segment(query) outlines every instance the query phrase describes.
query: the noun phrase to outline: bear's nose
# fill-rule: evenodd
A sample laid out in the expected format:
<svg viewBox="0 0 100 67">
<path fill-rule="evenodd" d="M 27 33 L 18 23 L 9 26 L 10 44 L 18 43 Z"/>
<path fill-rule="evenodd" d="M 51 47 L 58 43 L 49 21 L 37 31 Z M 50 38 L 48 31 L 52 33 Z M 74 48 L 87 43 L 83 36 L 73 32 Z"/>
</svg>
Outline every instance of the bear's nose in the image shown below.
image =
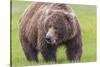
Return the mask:
<svg viewBox="0 0 100 67">
<path fill-rule="evenodd" d="M 51 37 L 48 37 L 47 35 L 46 40 L 46 41 L 50 43 L 51 41 Z"/>
</svg>

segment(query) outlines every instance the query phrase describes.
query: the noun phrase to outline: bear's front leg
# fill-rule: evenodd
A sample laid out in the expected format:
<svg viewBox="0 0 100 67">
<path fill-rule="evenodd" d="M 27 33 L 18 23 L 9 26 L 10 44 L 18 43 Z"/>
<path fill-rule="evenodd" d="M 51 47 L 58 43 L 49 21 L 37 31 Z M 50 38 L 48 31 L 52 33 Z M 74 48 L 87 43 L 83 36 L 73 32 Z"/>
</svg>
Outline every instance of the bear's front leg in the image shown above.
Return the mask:
<svg viewBox="0 0 100 67">
<path fill-rule="evenodd" d="M 33 61 L 38 62 L 38 57 L 37 59 L 38 51 L 34 46 L 33 48 L 33 44 L 31 44 L 27 41 L 24 39 L 20 38 L 21 44 L 22 47 L 25 55 L 28 61 L 32 61 L 35 60 Z"/>
<path fill-rule="evenodd" d="M 68 40 L 68 42 L 66 44 L 67 47 L 66 52 L 67 56 L 69 61 L 74 62 L 79 62 L 81 58 L 82 52 L 82 43 L 81 34 L 79 32 L 75 37 L 70 40 Z"/>
<path fill-rule="evenodd" d="M 51 61 L 55 62 L 56 60 L 56 47 L 48 45 L 47 48 L 43 48 L 41 51 L 42 55 L 44 59 L 44 61 L 49 62 L 47 61 Z"/>
</svg>

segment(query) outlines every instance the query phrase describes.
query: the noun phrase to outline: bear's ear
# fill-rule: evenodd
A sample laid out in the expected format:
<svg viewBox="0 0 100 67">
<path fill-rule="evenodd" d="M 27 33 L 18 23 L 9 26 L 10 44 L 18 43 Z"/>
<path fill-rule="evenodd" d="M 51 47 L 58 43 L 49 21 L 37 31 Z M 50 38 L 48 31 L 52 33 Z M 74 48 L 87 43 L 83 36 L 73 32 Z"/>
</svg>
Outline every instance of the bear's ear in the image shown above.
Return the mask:
<svg viewBox="0 0 100 67">
<path fill-rule="evenodd" d="M 65 19 L 66 17 L 67 21 L 72 22 L 74 22 L 75 18 L 76 15 L 72 12 L 67 13 L 69 12 L 64 12 L 65 14 Z"/>
</svg>

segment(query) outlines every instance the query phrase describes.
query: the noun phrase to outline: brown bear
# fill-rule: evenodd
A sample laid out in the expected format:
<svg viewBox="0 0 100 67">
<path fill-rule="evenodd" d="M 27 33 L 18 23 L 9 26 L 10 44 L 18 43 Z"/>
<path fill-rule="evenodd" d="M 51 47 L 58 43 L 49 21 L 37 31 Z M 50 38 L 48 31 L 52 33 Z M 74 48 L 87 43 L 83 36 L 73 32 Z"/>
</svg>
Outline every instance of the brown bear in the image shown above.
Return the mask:
<svg viewBox="0 0 100 67">
<path fill-rule="evenodd" d="M 27 59 L 30 61 L 34 60 L 34 61 L 38 62 L 38 52 L 40 52 L 41 53 L 43 57 L 46 62 L 49 61 L 56 61 L 56 55 L 57 49 L 60 45 L 64 45 L 66 48 L 66 54 L 69 61 L 80 61 L 80 60 L 82 53 L 82 38 L 80 29 L 79 22 L 76 16 L 69 5 L 65 4 L 55 3 L 37 2 L 33 2 L 25 11 L 21 17 L 19 21 L 19 31 L 20 41 L 24 52 Z"/>
</svg>

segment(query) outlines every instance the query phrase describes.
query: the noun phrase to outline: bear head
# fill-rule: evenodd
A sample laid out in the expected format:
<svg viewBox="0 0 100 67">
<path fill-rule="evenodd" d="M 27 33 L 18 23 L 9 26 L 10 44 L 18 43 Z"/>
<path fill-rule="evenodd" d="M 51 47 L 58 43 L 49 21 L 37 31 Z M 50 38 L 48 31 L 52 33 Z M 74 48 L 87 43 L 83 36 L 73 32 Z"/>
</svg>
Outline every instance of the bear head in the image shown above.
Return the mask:
<svg viewBox="0 0 100 67">
<path fill-rule="evenodd" d="M 51 13 L 53 14 L 48 15 L 44 22 L 45 22 L 45 24 L 46 36 L 45 34 L 46 42 L 49 44 L 56 45 L 61 43 L 64 42 L 71 37 L 72 34 L 73 36 L 73 27 L 72 29 L 73 25 L 74 17 L 73 13 L 68 13 L 64 11 L 61 10 L 61 11 L 58 10 L 57 12 L 56 10 Z"/>
</svg>

